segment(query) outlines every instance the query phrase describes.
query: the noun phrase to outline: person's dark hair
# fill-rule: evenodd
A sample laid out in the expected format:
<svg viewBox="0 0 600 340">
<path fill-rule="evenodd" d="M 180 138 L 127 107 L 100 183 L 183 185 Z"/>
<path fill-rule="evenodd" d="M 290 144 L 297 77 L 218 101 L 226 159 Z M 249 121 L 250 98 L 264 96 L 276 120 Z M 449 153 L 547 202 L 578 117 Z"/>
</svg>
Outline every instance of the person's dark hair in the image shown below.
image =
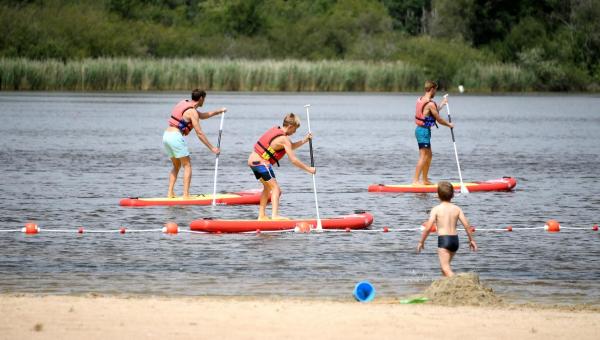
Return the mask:
<svg viewBox="0 0 600 340">
<path fill-rule="evenodd" d="M 454 195 L 454 189 L 451 183 L 450 183 L 446 181 L 442 181 L 438 183 L 437 188 L 438 196 L 441 201 L 443 201 L 450 202 Z"/>
<path fill-rule="evenodd" d="M 206 96 L 206 92 L 203 90 L 195 89 L 192 91 L 191 98 L 194 101 L 199 101 L 201 97 L 202 98 L 205 98 Z"/>
</svg>

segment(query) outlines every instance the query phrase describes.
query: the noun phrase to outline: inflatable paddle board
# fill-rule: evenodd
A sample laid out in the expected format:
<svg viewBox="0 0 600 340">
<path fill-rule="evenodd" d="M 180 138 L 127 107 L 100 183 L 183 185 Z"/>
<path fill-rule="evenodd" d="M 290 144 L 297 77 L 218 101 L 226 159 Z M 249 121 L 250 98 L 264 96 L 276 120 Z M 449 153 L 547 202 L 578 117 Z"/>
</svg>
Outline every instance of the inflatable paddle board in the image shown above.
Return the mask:
<svg viewBox="0 0 600 340">
<path fill-rule="evenodd" d="M 192 221 L 189 228 L 193 231 L 198 231 L 214 233 L 234 233 L 264 231 L 277 231 L 294 230 L 300 223 L 305 222 L 313 226 L 318 225 L 315 217 L 304 218 L 285 220 L 223 220 L 206 218 Z M 353 214 L 326 218 L 321 219 L 323 229 L 364 229 L 373 223 L 373 215 L 367 212 L 360 211 Z"/>
<path fill-rule="evenodd" d="M 472 182 L 464 182 L 464 184 L 469 191 L 469 192 L 488 191 L 510 191 L 515 187 L 517 182 L 515 178 L 511 177 L 504 177 L 502 178 L 493 180 Z M 423 185 L 401 184 L 397 185 L 387 184 L 375 184 L 368 187 L 368 192 L 394 192 L 417 193 L 422 193 L 437 192 L 437 184 L 427 185 Z M 452 183 L 455 191 L 460 191 L 460 182 Z"/>
<path fill-rule="evenodd" d="M 191 195 L 190 198 L 184 199 L 182 197 L 170 198 L 165 197 L 159 198 L 142 198 L 134 197 L 121 199 L 119 203 L 121 206 L 128 207 L 157 206 L 188 205 L 211 205 L 213 200 L 213 194 L 200 194 L 198 195 Z M 260 203 L 261 189 L 254 189 L 232 193 L 216 194 L 216 204 L 223 205 L 235 205 L 258 204 Z"/>
</svg>

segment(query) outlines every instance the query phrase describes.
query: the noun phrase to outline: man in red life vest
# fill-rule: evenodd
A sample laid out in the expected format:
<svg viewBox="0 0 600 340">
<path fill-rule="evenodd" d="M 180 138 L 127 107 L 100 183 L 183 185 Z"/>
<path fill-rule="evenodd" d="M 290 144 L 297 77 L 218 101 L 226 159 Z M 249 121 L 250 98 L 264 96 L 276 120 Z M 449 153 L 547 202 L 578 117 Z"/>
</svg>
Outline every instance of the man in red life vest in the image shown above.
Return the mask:
<svg viewBox="0 0 600 340">
<path fill-rule="evenodd" d="M 252 170 L 255 176 L 263 185 L 263 190 L 260 201 L 258 220 L 266 220 L 270 219 L 266 215 L 266 205 L 270 196 L 272 204 L 272 219 L 277 220 L 288 219 L 278 215 L 279 205 L 279 199 L 281 191 L 273 170 L 272 165 L 276 163 L 279 167 L 279 160 L 287 154 L 292 164 L 312 174 L 316 173 L 316 168 L 306 165 L 297 158 L 293 150 L 308 142 L 312 135 L 308 134 L 301 140 L 294 142 L 291 141 L 289 136 L 293 135 L 300 126 L 300 120 L 294 113 L 288 113 L 283 120 L 283 127 L 275 126 L 265 132 L 255 144 L 253 150 L 248 159 L 248 164 Z"/>
<path fill-rule="evenodd" d="M 172 162 L 173 166 L 169 178 L 168 198 L 175 198 L 174 187 L 178 174 L 179 170 L 183 165 L 184 171 L 183 198 L 188 198 L 190 195 L 189 191 L 191 182 L 192 170 L 191 166 L 190 153 L 183 137 L 187 135 L 194 130 L 199 140 L 210 150 L 216 155 L 220 152 L 219 148 L 213 146 L 202 131 L 199 120 L 209 118 L 226 111 L 226 107 L 215 111 L 205 113 L 197 111 L 197 108 L 202 106 L 206 97 L 206 91 L 196 89 L 192 91 L 191 100 L 182 100 L 172 109 L 171 116 L 168 122 L 169 126 L 165 131 L 163 135 L 163 142 L 166 151 Z"/>
<path fill-rule="evenodd" d="M 433 81 L 427 80 L 425 83 L 425 93 L 422 97 L 418 98 L 416 104 L 415 121 L 416 125 L 415 134 L 418 143 L 419 151 L 419 159 L 417 163 L 413 180 L 414 185 L 422 184 L 427 185 L 433 184 L 428 180 L 428 173 L 432 159 L 431 142 L 431 128 L 434 124 L 437 128 L 437 123 L 451 128 L 454 126 L 439 116 L 439 112 L 447 102 L 446 98 L 443 99 L 439 108 L 433 100 L 437 90 L 437 84 Z M 422 181 L 419 180 L 422 174 Z"/>
</svg>

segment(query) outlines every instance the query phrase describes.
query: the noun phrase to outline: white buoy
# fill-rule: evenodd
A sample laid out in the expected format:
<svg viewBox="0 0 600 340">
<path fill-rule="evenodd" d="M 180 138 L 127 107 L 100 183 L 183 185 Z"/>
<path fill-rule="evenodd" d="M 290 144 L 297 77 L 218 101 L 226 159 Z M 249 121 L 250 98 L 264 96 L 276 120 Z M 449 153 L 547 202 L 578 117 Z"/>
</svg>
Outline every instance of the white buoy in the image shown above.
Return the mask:
<svg viewBox="0 0 600 340">
<path fill-rule="evenodd" d="M 463 93 L 464 91 L 464 86 L 463 85 L 459 85 L 458 88 L 460 93 Z"/>
</svg>

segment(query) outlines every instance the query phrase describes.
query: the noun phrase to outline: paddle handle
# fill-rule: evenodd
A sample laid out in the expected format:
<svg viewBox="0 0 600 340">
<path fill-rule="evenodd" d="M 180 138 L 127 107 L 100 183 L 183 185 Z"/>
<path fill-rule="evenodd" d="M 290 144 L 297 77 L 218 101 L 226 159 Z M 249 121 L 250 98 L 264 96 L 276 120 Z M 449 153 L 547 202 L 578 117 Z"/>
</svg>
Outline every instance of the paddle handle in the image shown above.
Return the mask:
<svg viewBox="0 0 600 340">
<path fill-rule="evenodd" d="M 454 149 L 457 166 L 459 177 L 461 188 L 461 192 L 469 193 L 463 182 L 462 174 L 459 161 L 455 139 L 454 133 L 453 132 L 453 128 L 449 128 L 451 129 L 451 134 L 453 142 Z M 450 109 L 448 101 L 446 104 L 449 124 L 450 123 L 452 123 Z M 444 97 L 445 98 L 449 97 L 447 93 Z"/>
<path fill-rule="evenodd" d="M 310 139 L 309 140 L 310 157 L 311 161 L 311 167 L 314 167 L 315 166 L 314 163 L 313 149 L 312 142 L 312 138 Z"/>
<path fill-rule="evenodd" d="M 447 107 L 448 113 L 448 120 L 450 124 L 452 122 L 450 113 L 449 106 Z M 451 129 L 451 134 L 453 142 L 455 143 L 455 137 L 453 131 L 453 126 Z"/>
<path fill-rule="evenodd" d="M 220 146 L 222 134 L 224 120 L 225 112 L 223 112 L 221 118 L 218 137 L 217 148 L 219 148 L 219 153 L 216 154 L 215 166 L 214 181 L 213 192 L 213 196 L 212 207 L 216 206 L 216 199 L 217 181 L 218 167 L 220 151 Z"/>
<path fill-rule="evenodd" d="M 314 173 L 312 176 L 313 182 L 313 186 L 315 202 L 317 219 L 317 229 L 318 231 L 322 231 L 322 222 L 320 218 L 319 210 L 319 206 L 318 202 L 316 184 L 316 178 Z"/>
<path fill-rule="evenodd" d="M 450 124 L 452 122 L 451 118 L 450 107 L 449 109 L 449 104 L 447 101 L 446 106 L 447 108 L 448 120 Z M 453 142 L 455 143 L 455 137 L 453 132 L 453 128 L 451 128 L 451 134 Z M 444 94 L 444 98 L 446 98 L 448 97 L 447 93 L 445 96 Z"/>
<path fill-rule="evenodd" d="M 223 111 L 221 118 L 219 132 L 218 136 L 218 140 L 217 147 L 220 148 L 221 139 L 222 135 L 223 125 L 225 113 Z M 217 156 L 218 158 L 218 155 Z"/>
<path fill-rule="evenodd" d="M 322 223 L 320 218 L 316 184 L 316 178 L 315 174 L 312 174 L 313 184 L 313 189 L 315 201 L 317 220 L 317 231 L 322 231 Z M 309 134 L 313 132 L 311 130 L 310 119 L 310 115 L 309 110 L 310 104 L 308 104 L 304 106 L 306 108 L 307 118 L 307 122 L 308 126 Z M 310 138 L 309 141 L 309 145 L 311 161 L 311 167 L 314 167 L 314 160 L 313 151 L 312 138 Z"/>
<path fill-rule="evenodd" d="M 311 163 L 311 167 L 314 167 L 314 154 L 313 149 L 312 138 L 310 138 L 309 141 L 309 147 Z M 310 105 L 308 104 L 306 105 L 305 106 L 307 115 L 308 131 L 310 135 L 313 132 L 311 131 L 310 118 L 309 109 Z"/>
</svg>

